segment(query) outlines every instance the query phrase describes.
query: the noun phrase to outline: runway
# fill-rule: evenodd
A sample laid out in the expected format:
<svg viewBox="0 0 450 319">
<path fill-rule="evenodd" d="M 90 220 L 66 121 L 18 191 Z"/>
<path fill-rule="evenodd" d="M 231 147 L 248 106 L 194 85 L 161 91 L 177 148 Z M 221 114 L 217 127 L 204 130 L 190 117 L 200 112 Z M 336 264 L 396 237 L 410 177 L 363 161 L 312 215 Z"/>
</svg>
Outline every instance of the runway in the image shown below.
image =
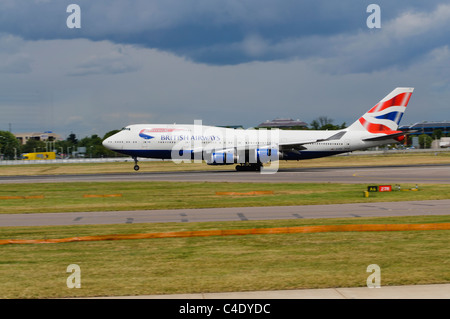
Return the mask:
<svg viewBox="0 0 450 319">
<path fill-rule="evenodd" d="M 399 183 L 422 184 L 426 183 L 443 184 L 450 184 L 450 164 L 442 164 L 438 165 L 413 165 L 370 167 L 336 167 L 281 169 L 273 174 L 263 174 L 259 172 L 237 172 L 232 168 L 228 171 L 191 171 L 169 172 L 134 172 L 130 166 L 130 173 L 97 174 L 75 175 L 46 175 L 24 176 L 0 176 L 0 184 L 13 183 L 51 183 L 74 182 L 91 182 L 128 181 L 132 182 L 145 181 L 201 182 L 245 182 L 268 183 L 331 183 L 392 184 Z"/>
<path fill-rule="evenodd" d="M 190 209 L 156 210 L 97 212 L 38 213 L 32 214 L 0 214 L 0 226 L 39 226 L 109 224 L 161 223 L 170 222 L 201 222 L 224 221 L 272 220 L 281 219 L 303 219 L 326 218 L 351 218 L 397 216 L 444 215 L 449 215 L 450 200 L 431 200 L 427 201 L 414 201 L 346 204 L 330 205 L 313 205 L 293 206 L 214 208 Z"/>
<path fill-rule="evenodd" d="M 95 224 L 116 224 L 176 222 L 236 221 L 305 218 L 326 218 L 394 216 L 429 215 L 447 215 L 450 204 L 450 200 L 440 200 L 438 201 L 413 201 L 405 202 L 328 205 L 284 206 L 278 207 L 248 207 L 196 209 L 158 210 L 100 212 L 91 212 L 27 214 L 0 214 L 0 226 L 80 225 Z M 274 174 L 262 174 L 258 172 L 214 171 L 158 172 L 139 172 L 104 174 L 74 175 L 4 176 L 0 177 L 0 184 L 27 183 L 50 183 L 112 181 L 131 182 L 150 181 L 197 182 L 244 182 L 267 183 L 288 183 L 297 182 L 334 183 L 387 184 L 401 184 L 450 183 L 450 164 L 443 165 L 416 165 L 369 167 L 338 167 L 283 169 Z"/>
</svg>

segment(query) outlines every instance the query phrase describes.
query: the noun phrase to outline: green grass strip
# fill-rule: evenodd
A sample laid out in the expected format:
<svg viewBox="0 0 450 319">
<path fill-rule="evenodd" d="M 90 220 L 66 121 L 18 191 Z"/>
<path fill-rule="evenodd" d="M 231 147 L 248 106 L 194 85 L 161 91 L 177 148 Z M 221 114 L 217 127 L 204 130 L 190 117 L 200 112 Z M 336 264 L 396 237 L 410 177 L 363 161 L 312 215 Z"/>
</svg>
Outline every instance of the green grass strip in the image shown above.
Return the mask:
<svg viewBox="0 0 450 319">
<path fill-rule="evenodd" d="M 58 212 L 135 210 L 162 209 L 269 206 L 282 206 L 328 204 L 359 203 L 423 200 L 450 199 L 450 184 L 429 185 L 431 184 L 419 185 L 419 191 L 411 192 L 398 191 L 378 193 L 371 193 L 369 198 L 363 197 L 368 185 L 353 184 L 319 183 L 249 183 L 189 182 L 183 183 L 171 182 L 75 182 L 73 183 L 12 184 L 0 184 L 0 197 L 16 197 L 16 199 L 6 199 L 0 200 L 0 213 L 12 214 L 17 213 L 35 213 Z M 219 192 L 251 193 L 257 191 L 272 191 L 274 194 L 225 196 L 215 194 Z M 83 197 L 87 194 L 95 195 L 114 194 L 121 194 L 117 197 Z M 416 185 L 402 184 L 402 189 L 412 188 Z"/>
</svg>

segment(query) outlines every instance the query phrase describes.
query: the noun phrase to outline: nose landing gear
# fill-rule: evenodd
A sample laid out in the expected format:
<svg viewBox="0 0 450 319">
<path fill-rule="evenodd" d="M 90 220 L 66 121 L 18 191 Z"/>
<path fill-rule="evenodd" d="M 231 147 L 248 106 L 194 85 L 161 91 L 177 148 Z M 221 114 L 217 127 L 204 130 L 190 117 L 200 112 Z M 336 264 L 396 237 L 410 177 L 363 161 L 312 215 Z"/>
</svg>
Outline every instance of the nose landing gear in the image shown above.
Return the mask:
<svg viewBox="0 0 450 319">
<path fill-rule="evenodd" d="M 140 167 L 138 167 L 140 166 L 136 164 L 138 163 L 137 157 L 133 157 L 134 163 L 135 161 L 134 170 L 137 171 L 138 171 Z"/>
</svg>

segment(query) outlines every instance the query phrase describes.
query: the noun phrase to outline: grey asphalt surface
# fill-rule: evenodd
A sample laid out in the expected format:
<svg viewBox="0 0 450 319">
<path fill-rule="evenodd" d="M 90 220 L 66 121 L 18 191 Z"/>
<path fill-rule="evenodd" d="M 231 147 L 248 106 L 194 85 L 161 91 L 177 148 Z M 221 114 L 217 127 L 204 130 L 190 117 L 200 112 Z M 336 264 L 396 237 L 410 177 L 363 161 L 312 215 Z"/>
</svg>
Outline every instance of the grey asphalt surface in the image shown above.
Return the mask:
<svg viewBox="0 0 450 319">
<path fill-rule="evenodd" d="M 48 175 L 26 176 L 0 176 L 0 184 L 13 183 L 33 183 L 70 182 L 121 181 L 125 182 L 140 181 L 170 181 L 181 182 L 185 181 L 234 182 L 285 183 L 291 182 L 338 183 L 355 183 L 368 184 L 373 183 L 384 184 L 407 183 L 424 183 L 445 184 L 450 183 L 450 164 L 443 165 L 416 165 L 369 167 L 335 167 L 313 168 L 282 169 L 274 174 L 263 174 L 259 172 L 237 172 L 231 167 L 229 171 L 194 171 L 172 172 L 134 172 L 130 165 L 130 173 L 72 175 Z"/>
<path fill-rule="evenodd" d="M 427 201 L 413 201 L 345 204 L 329 205 L 317 205 L 250 207 L 216 208 L 188 209 L 158 210 L 122 211 L 102 212 L 78 212 L 56 213 L 14 214 L 0 214 L 0 226 L 31 226 L 64 225 L 113 224 L 180 222 L 236 221 L 283 219 L 335 218 L 347 218 L 397 216 L 442 215 L 449 215 L 450 200 L 431 200 Z"/>
</svg>

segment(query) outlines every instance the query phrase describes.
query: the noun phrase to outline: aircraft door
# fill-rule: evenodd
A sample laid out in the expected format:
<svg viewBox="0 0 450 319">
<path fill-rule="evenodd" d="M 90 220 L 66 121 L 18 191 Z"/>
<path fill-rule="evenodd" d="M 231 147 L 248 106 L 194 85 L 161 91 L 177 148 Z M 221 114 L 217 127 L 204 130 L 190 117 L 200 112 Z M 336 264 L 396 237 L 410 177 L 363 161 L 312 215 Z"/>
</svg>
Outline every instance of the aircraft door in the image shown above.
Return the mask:
<svg viewBox="0 0 450 319">
<path fill-rule="evenodd" d="M 145 140 L 141 141 L 141 149 L 143 150 L 147 150 L 151 148 L 151 141 L 153 140 Z"/>
<path fill-rule="evenodd" d="M 343 140 L 344 145 L 343 147 L 345 151 L 350 151 L 351 147 L 350 146 L 350 140 L 346 139 Z"/>
</svg>

